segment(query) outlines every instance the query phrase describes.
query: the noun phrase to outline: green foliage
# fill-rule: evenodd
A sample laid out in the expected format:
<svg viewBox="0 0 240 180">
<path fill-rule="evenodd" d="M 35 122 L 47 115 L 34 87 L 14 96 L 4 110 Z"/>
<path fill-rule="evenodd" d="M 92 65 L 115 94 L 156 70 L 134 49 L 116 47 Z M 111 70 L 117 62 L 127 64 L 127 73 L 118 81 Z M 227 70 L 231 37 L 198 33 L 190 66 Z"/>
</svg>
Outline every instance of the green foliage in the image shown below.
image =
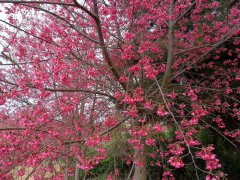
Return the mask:
<svg viewBox="0 0 240 180">
<path fill-rule="evenodd" d="M 103 180 L 107 179 L 108 174 L 114 170 L 114 157 L 112 156 L 108 156 L 108 157 L 99 163 L 99 165 L 98 165 L 90 171 L 91 173 L 91 175 L 96 176 L 99 180 Z"/>
<path fill-rule="evenodd" d="M 207 145 L 209 142 L 213 142 L 213 136 L 210 130 L 208 129 L 204 129 L 198 132 L 198 139 L 203 145 Z"/>
</svg>

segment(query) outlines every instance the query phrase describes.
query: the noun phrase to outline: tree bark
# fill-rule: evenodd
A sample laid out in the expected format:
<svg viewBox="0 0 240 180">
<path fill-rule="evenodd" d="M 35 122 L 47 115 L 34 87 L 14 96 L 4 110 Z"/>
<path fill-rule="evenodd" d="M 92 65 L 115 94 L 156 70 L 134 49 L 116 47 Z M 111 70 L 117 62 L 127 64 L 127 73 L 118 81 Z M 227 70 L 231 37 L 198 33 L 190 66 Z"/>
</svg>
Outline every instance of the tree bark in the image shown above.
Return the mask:
<svg viewBox="0 0 240 180">
<path fill-rule="evenodd" d="M 74 180 L 80 180 L 80 169 L 78 167 L 78 163 L 76 162 L 74 174 Z M 80 114 L 83 114 L 84 113 L 84 109 L 85 103 L 83 99 L 81 102 L 80 110 Z"/>
<path fill-rule="evenodd" d="M 135 154 L 135 161 L 138 162 L 142 162 L 146 165 L 142 166 L 137 166 L 135 165 L 134 175 L 133 179 L 136 180 L 147 180 L 147 174 L 146 163 L 146 159 L 145 146 L 145 144 L 143 148 L 136 151 Z M 142 137 L 140 141 L 141 144 L 144 144 L 145 142 L 145 138 Z"/>
<path fill-rule="evenodd" d="M 167 64 L 162 83 L 162 88 L 166 90 L 169 84 L 170 78 L 172 74 L 172 66 L 174 62 L 174 21 L 171 16 L 173 15 L 174 3 L 176 1 L 172 1 L 170 2 L 169 11 L 169 16 L 171 17 L 169 21 L 168 38 L 168 49 Z M 144 166 L 138 167 L 140 166 L 135 166 L 134 179 L 135 180 L 147 180 L 147 173 L 146 164 Z M 145 145 L 144 148 L 140 150 L 138 150 L 135 154 L 135 161 L 140 162 L 144 162 L 146 163 L 146 160 Z M 142 137 L 140 141 L 142 145 L 143 143 L 144 145 L 145 138 Z"/>
<path fill-rule="evenodd" d="M 77 165 L 76 163 L 75 171 L 74 180 L 80 180 L 80 170 L 77 166 Z"/>
<path fill-rule="evenodd" d="M 171 17 L 169 21 L 168 38 L 168 48 L 167 63 L 166 68 L 163 79 L 162 84 L 162 86 L 163 90 L 167 88 L 169 84 L 170 78 L 172 74 L 172 66 L 174 62 L 174 21 L 171 16 L 173 15 L 174 2 L 173 0 L 170 4 L 169 11 L 169 16 Z"/>
</svg>

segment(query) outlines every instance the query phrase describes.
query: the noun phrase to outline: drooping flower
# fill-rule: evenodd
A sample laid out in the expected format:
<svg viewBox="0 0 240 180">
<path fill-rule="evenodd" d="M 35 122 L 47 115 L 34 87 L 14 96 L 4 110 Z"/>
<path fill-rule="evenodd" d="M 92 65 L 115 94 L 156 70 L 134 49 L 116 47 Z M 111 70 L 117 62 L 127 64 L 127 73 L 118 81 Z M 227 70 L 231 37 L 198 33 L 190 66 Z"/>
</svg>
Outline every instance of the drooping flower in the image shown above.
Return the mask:
<svg viewBox="0 0 240 180">
<path fill-rule="evenodd" d="M 170 164 L 176 168 L 179 168 L 184 167 L 184 163 L 182 162 L 182 158 L 178 156 L 174 156 L 170 157 L 170 159 L 168 161 Z"/>
</svg>

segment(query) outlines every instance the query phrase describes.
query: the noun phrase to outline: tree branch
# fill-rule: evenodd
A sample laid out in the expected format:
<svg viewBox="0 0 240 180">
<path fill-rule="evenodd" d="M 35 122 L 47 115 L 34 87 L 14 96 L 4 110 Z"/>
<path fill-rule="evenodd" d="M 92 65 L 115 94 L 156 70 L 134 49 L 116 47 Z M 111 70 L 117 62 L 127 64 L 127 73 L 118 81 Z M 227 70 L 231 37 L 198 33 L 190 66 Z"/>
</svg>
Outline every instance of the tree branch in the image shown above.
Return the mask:
<svg viewBox="0 0 240 180">
<path fill-rule="evenodd" d="M 118 123 L 114 126 L 99 134 L 98 136 L 102 136 L 110 132 L 119 126 L 123 123 L 129 118 L 127 117 L 123 119 Z M 80 141 L 67 141 L 63 142 L 63 145 L 65 145 L 77 143 L 82 143 L 80 142 L 84 143 L 86 141 L 81 140 L 83 141 L 78 140 Z"/>
<path fill-rule="evenodd" d="M 228 32 L 223 38 L 213 45 L 212 44 L 212 48 L 208 51 L 203 54 L 195 61 L 191 62 L 188 66 L 190 66 L 194 64 L 195 63 L 199 63 L 198 61 L 202 62 L 200 61 L 202 60 L 217 48 L 230 39 L 233 35 L 235 30 L 238 30 L 236 29 L 240 27 L 237 25 L 238 26 L 234 26 L 231 31 Z M 187 66 L 186 68 L 185 68 L 174 76 L 172 79 L 174 79 L 178 76 L 184 73 L 188 68 Z"/>
<path fill-rule="evenodd" d="M 190 7 L 178 18 L 174 24 L 175 26 L 189 11 L 195 6 L 196 2 L 195 0 Z"/>
<path fill-rule="evenodd" d="M 0 0 L 0 3 L 7 3 L 20 4 L 24 3 L 39 4 L 49 4 L 58 5 L 71 6 L 75 6 L 75 4 L 64 3 L 58 2 L 53 2 L 39 1 L 22 1 L 8 0 Z"/>
<path fill-rule="evenodd" d="M 102 92 L 89 90 L 83 89 L 56 89 L 48 88 L 44 88 L 45 91 L 56 92 L 80 92 L 87 93 L 96 94 L 100 95 L 105 96 L 113 100 L 115 100 L 115 97 L 109 94 Z M 6 80 L 2 79 L 0 79 L 0 81 L 5 83 L 13 85 L 18 87 L 18 84 L 10 82 Z M 30 88 L 37 89 L 34 85 L 30 84 L 26 84 L 27 87 Z"/>
<path fill-rule="evenodd" d="M 213 45 L 209 44 L 207 44 L 205 45 L 191 48 L 181 51 L 175 53 L 175 55 L 177 55 L 190 51 L 202 48 L 206 47 L 210 47 Z"/>
<path fill-rule="evenodd" d="M 0 82 L 3 82 L 11 85 L 18 86 L 18 85 L 9 81 L 2 79 L 0 79 Z"/>
<path fill-rule="evenodd" d="M 129 118 L 127 117 L 125 118 L 118 123 L 114 126 L 99 134 L 99 136 L 102 136 L 110 132 L 119 126 L 123 123 Z"/>
<path fill-rule="evenodd" d="M 198 172 L 196 167 L 197 167 L 196 163 L 194 159 L 194 157 L 191 150 L 189 145 L 187 141 L 183 131 L 177 121 L 173 113 L 168 104 L 168 102 L 161 87 L 155 77 L 155 80 L 157 84 L 159 90 L 162 97 L 163 102 L 165 105 L 165 106 L 169 113 L 172 117 L 177 128 L 179 129 L 184 140 L 184 142 L 187 148 L 189 153 L 191 156 L 191 158 L 195 168 L 195 172 L 197 180 L 201 180 L 199 178 Z"/>
<path fill-rule="evenodd" d="M 125 91 L 127 88 L 125 83 L 123 83 L 119 82 L 119 80 L 120 76 L 113 63 L 114 62 L 112 62 L 107 49 L 105 44 L 103 34 L 100 20 L 97 20 L 96 22 L 98 34 L 99 39 L 101 48 L 103 52 L 103 55 L 108 65 L 108 66 L 117 80 L 122 86 L 124 89 Z M 96 0 L 94 0 L 94 10 L 98 18 L 98 9 Z"/>
<path fill-rule="evenodd" d="M 14 60 L 9 56 L 2 51 L 1 54 L 3 55 L 0 55 L 0 57 L 2 57 L 6 60 L 10 61 L 12 63 L 14 63 L 12 64 L 16 66 L 22 71 L 23 71 L 20 65 Z"/>
<path fill-rule="evenodd" d="M 43 39 L 26 31 L 17 26 L 16 26 L 5 21 L 0 19 L 0 22 L 2 22 L 12 27 L 25 33 L 40 40 L 44 41 L 50 44 L 54 45 L 58 47 L 61 47 L 59 45 L 53 42 L 47 41 L 49 40 Z"/>
<path fill-rule="evenodd" d="M 172 19 L 169 20 L 168 38 L 168 46 L 167 63 L 165 72 L 163 78 L 162 83 L 162 87 L 163 89 L 167 88 L 168 84 L 169 84 L 170 78 L 172 71 L 172 66 L 174 62 L 174 20 Z M 172 16 L 173 14 L 174 4 L 173 0 L 170 4 L 169 11 L 169 16 Z"/>
<path fill-rule="evenodd" d="M 11 127 L 13 128 L 0 128 L 0 131 L 22 131 L 27 129 L 25 128 L 15 128 Z"/>
<path fill-rule="evenodd" d="M 99 19 L 97 15 L 90 11 L 85 7 L 80 4 L 79 4 L 77 0 L 73 0 L 75 4 L 75 6 L 79 8 L 85 12 L 92 17 L 95 21 L 99 21 Z"/>
<path fill-rule="evenodd" d="M 110 95 L 109 94 L 97 91 L 88 90 L 84 89 L 56 89 L 46 88 L 43 90 L 54 92 L 80 92 L 89 93 L 101 95 L 108 97 L 114 100 L 115 100 L 114 96 Z"/>
<path fill-rule="evenodd" d="M 68 27 L 70 27 L 76 31 L 82 36 L 91 41 L 97 44 L 98 44 L 100 43 L 96 40 L 90 37 L 85 33 L 81 31 L 76 27 L 65 19 L 56 14 L 42 8 L 38 7 L 31 6 L 29 5 L 25 5 L 25 6 L 40 10 L 44 12 L 48 13 L 53 16 L 63 21 L 68 24 Z"/>
</svg>

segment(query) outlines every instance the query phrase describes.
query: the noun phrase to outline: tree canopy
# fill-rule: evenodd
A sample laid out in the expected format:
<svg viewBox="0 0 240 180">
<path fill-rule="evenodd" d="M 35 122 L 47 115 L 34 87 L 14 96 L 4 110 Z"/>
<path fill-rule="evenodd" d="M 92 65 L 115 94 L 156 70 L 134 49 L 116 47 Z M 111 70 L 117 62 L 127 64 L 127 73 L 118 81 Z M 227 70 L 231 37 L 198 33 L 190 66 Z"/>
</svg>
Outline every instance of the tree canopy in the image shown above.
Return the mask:
<svg viewBox="0 0 240 180">
<path fill-rule="evenodd" d="M 230 177 L 228 166 L 217 157 L 231 152 L 234 157 L 240 154 L 240 66 L 239 62 L 240 54 L 240 8 L 238 0 L 227 1 L 223 0 L 66 0 L 20 1 L 0 0 L 0 44 L 0 175 L 1 179 L 11 179 L 18 176 L 37 179 L 68 179 L 73 176 L 78 179 L 92 175 L 103 167 L 104 162 L 113 166 L 107 172 L 107 179 L 120 178 L 142 180 L 152 177 L 164 179 L 180 179 L 183 174 L 191 173 L 196 179 L 213 179 Z M 121 161 L 123 169 L 117 167 L 116 159 Z"/>
</svg>

